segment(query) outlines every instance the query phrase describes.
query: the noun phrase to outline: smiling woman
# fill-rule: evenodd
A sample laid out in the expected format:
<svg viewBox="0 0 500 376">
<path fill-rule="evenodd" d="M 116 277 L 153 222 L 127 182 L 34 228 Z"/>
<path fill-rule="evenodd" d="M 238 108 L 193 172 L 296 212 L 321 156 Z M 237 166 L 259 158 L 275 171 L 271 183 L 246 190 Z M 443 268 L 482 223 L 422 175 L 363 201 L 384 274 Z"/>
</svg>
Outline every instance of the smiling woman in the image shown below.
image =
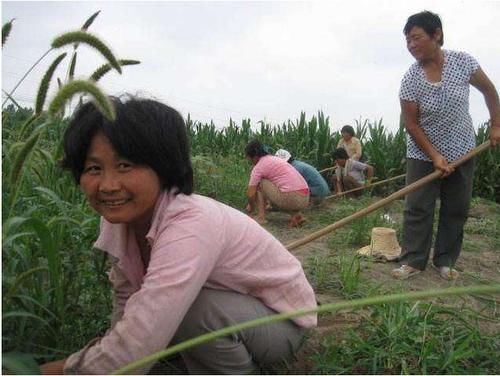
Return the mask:
<svg viewBox="0 0 500 376">
<path fill-rule="evenodd" d="M 108 374 L 130 363 L 178 342 L 237 323 L 270 315 L 316 306 L 314 293 L 305 276 L 299 261 L 287 251 L 281 243 L 249 217 L 238 211 L 206 197 L 193 194 L 193 176 L 184 121 L 175 109 L 155 101 L 131 98 L 125 101 L 115 98 L 113 102 L 117 116 L 114 122 L 106 120 L 92 103 L 85 104 L 75 114 L 64 136 L 64 166 L 71 171 L 94 209 L 102 216 L 100 234 L 94 246 L 108 254 L 112 265 L 110 275 L 114 295 L 111 327 L 102 338 L 95 340 L 66 359 L 45 364 L 41 368 L 44 373 Z M 316 325 L 316 314 L 248 330 L 185 351 L 181 354 L 190 373 L 204 374 L 219 373 L 237 374 L 260 373 L 267 368 L 291 360 L 302 341 L 305 329 Z M 152 364 L 138 371 L 147 372 Z"/>
</svg>

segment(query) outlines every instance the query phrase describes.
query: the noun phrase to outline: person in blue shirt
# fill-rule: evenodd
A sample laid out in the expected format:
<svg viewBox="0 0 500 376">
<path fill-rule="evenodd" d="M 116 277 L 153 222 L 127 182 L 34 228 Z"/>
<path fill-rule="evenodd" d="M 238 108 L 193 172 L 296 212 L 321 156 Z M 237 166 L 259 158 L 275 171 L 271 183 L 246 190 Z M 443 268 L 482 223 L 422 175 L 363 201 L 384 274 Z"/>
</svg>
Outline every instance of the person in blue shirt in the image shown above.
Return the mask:
<svg viewBox="0 0 500 376">
<path fill-rule="evenodd" d="M 284 149 L 279 149 L 275 155 L 280 158 L 290 163 L 303 177 L 307 182 L 310 192 L 310 203 L 315 206 L 321 205 L 324 201 L 326 196 L 330 195 L 330 191 L 328 185 L 317 169 L 305 162 L 294 159 L 291 155 L 291 153 Z"/>
</svg>

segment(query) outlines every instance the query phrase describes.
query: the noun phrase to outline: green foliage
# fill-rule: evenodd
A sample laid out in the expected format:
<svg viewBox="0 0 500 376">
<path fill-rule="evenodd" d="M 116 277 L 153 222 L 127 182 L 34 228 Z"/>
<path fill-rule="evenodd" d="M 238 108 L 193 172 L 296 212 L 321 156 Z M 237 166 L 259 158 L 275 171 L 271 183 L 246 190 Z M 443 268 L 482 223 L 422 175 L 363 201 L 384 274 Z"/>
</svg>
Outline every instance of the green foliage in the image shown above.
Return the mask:
<svg viewBox="0 0 500 376">
<path fill-rule="evenodd" d="M 99 80 L 107 73 L 112 69 L 112 67 L 109 63 L 105 63 L 107 64 L 104 64 L 95 71 L 88 79 L 96 82 Z M 134 60 L 118 60 L 118 62 L 121 66 L 132 65 L 140 64 L 140 61 Z"/>
<path fill-rule="evenodd" d="M 485 373 L 498 374 L 500 369 L 497 360 L 500 343 L 498 336 L 480 333 L 477 323 L 480 317 L 477 313 L 463 309 L 451 308 L 418 302 L 414 304 L 407 302 L 400 302 L 395 304 L 374 306 L 370 317 L 362 321 L 359 328 L 351 329 L 341 338 L 337 335 L 323 338 L 318 354 L 313 357 L 316 365 L 313 373 L 324 374 L 469 374 Z"/>
<path fill-rule="evenodd" d="M 70 82 L 69 82 L 61 88 L 53 99 L 48 110 L 49 115 L 56 116 L 62 109 L 67 102 L 77 93 L 83 93 L 90 94 L 94 99 L 94 103 L 108 120 L 113 121 L 115 120 L 116 116 L 115 110 L 110 100 L 95 84 L 90 81 L 80 80 L 75 80 Z"/>
<path fill-rule="evenodd" d="M 475 159 L 475 165 L 476 169 L 474 177 L 473 195 L 493 200 L 500 203 L 500 147 L 490 148 L 486 151 L 478 155 Z M 479 145 L 488 140 L 489 136 L 488 129 L 490 123 L 484 123 L 479 128 L 476 137 L 476 144 Z"/>
<path fill-rule="evenodd" d="M 11 31 L 13 22 L 16 19 L 13 19 L 3 25 L 2 30 L 2 48 L 5 43 Z"/>
<path fill-rule="evenodd" d="M 60 48 L 65 46 L 69 44 L 78 44 L 82 43 L 94 48 L 101 53 L 101 54 L 108 62 L 117 72 L 121 73 L 121 68 L 116 58 L 109 47 L 102 41 L 96 36 L 84 31 L 78 30 L 79 31 L 68 32 L 61 35 L 55 38 L 52 43 L 52 48 Z"/>
<path fill-rule="evenodd" d="M 76 34 L 58 41 L 63 45 L 70 40 L 75 40 L 73 56 L 68 69 L 69 83 L 64 84 L 58 79 L 60 89 L 49 106 L 50 117 L 45 116 L 42 111 L 49 86 L 57 67 L 66 54 L 58 56 L 44 75 L 37 96 L 36 111 L 11 104 L 2 110 L 3 147 L 2 170 L 3 181 L 2 198 L 2 244 L 3 262 L 2 285 L 2 342 L 3 350 L 12 352 L 4 355 L 4 363 L 11 372 L 38 373 L 27 357 L 17 352 L 34 354 L 38 360 L 51 360 L 55 354 L 63 357 L 83 346 L 86 342 L 106 329 L 111 308 L 110 290 L 106 272 L 108 268 L 106 256 L 91 249 L 98 231 L 99 219 L 85 203 L 82 194 L 70 175 L 62 172 L 59 163 L 62 156 L 62 136 L 67 125 L 67 119 L 63 119 L 64 105 L 77 93 L 90 93 L 105 115 L 113 119 L 114 109 L 106 96 L 90 81 L 72 81 L 76 66 L 76 49 L 80 40 Z M 30 69 L 16 86 L 17 87 L 27 75 L 51 50 L 49 50 Z M 84 25 L 85 30 L 99 13 L 95 13 Z M 81 308 L 95 306 L 91 311 Z"/>
<path fill-rule="evenodd" d="M 18 374 L 22 375 L 37 374 L 42 374 L 37 364 L 31 355 L 21 353 L 13 352 L 11 353 L 6 353 L 2 354 L 2 368 L 8 371 L 8 374 Z"/>
<path fill-rule="evenodd" d="M 53 74 L 55 70 L 59 64 L 65 57 L 67 53 L 62 53 L 64 54 L 59 55 L 49 67 L 41 81 L 36 100 L 35 110 L 35 114 L 37 115 L 41 114 L 45 100 Z"/>
</svg>

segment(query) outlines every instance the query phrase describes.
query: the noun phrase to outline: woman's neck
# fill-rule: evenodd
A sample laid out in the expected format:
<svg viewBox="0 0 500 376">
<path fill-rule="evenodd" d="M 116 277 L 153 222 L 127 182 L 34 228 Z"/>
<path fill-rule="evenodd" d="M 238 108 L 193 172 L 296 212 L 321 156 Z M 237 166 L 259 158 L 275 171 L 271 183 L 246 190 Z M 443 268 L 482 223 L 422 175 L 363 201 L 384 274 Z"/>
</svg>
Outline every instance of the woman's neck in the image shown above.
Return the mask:
<svg viewBox="0 0 500 376">
<path fill-rule="evenodd" d="M 419 62 L 423 68 L 437 68 L 441 69 L 444 63 L 444 53 L 442 49 L 438 48 L 435 52 L 435 53 L 430 56 L 419 61 Z"/>
<path fill-rule="evenodd" d="M 421 60 L 420 63 L 425 73 L 427 80 L 432 83 L 437 82 L 441 82 L 442 78 L 442 74 L 444 63 L 444 55 L 443 51 L 439 48 L 434 55 L 425 60 Z"/>
</svg>

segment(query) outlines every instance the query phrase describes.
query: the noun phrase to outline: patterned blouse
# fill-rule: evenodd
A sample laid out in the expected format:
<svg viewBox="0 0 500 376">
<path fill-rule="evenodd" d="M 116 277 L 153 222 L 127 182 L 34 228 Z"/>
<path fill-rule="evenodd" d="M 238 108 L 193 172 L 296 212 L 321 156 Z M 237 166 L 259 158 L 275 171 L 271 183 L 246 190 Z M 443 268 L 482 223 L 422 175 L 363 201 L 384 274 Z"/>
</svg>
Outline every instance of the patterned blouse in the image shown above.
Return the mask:
<svg viewBox="0 0 500 376">
<path fill-rule="evenodd" d="M 341 137 L 338 143 L 337 148 L 344 148 L 346 151 L 350 159 L 359 160 L 362 154 L 362 149 L 361 144 L 359 139 L 355 137 L 352 137 L 349 143 L 345 142 L 346 141 L 342 138 Z"/>
<path fill-rule="evenodd" d="M 419 111 L 418 121 L 421 128 L 435 148 L 450 162 L 455 161 L 475 147 L 475 135 L 471 117 L 469 111 L 469 89 L 470 79 L 480 66 L 474 58 L 465 52 L 443 50 L 444 56 L 444 61 L 441 81 L 436 83 L 428 82 L 424 71 L 418 62 L 414 63 L 405 74 L 402 80 L 399 95 L 400 99 L 413 102 L 417 102 Z M 431 161 L 409 135 L 407 145 L 407 158 Z"/>
</svg>

